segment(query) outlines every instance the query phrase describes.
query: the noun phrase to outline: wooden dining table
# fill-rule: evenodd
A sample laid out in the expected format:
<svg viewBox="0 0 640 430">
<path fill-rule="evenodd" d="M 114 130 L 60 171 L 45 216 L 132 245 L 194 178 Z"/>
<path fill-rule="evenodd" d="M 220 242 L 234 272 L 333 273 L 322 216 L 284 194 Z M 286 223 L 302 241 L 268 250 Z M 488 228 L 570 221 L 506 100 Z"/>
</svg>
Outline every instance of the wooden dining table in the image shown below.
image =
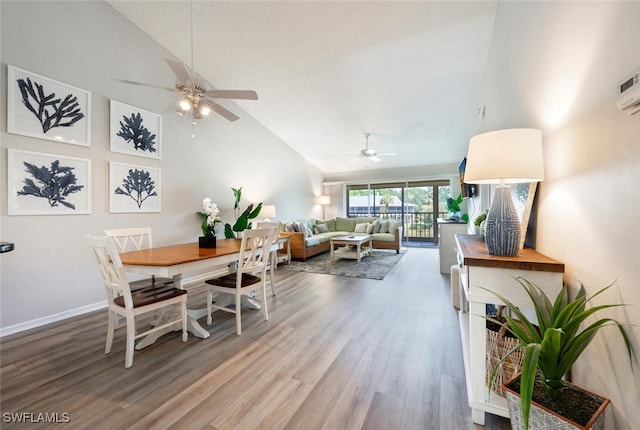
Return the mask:
<svg viewBox="0 0 640 430">
<path fill-rule="evenodd" d="M 121 253 L 120 258 L 126 272 L 169 278 L 173 278 L 174 285 L 181 288 L 198 278 L 198 274 L 204 271 L 211 277 L 210 273 L 219 271 L 221 276 L 233 269 L 228 266 L 238 260 L 241 246 L 241 239 L 218 239 L 216 248 L 200 248 L 197 242 L 151 248 Z M 209 333 L 196 321 L 206 315 L 206 309 L 187 309 L 188 331 L 198 337 L 203 338 L 209 337 Z M 159 336 L 173 330 L 173 326 L 164 331 L 155 332 L 144 338 L 136 345 L 136 349 L 141 349 L 153 343 Z M 196 276 L 189 276 L 192 272 Z M 179 323 L 175 329 L 179 330 Z"/>
</svg>

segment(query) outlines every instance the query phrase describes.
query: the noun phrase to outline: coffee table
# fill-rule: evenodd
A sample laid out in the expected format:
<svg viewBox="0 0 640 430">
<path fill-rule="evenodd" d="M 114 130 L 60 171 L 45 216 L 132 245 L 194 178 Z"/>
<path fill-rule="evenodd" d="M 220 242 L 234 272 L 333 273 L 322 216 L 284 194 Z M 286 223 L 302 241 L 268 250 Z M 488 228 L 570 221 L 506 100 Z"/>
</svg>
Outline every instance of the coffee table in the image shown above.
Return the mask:
<svg viewBox="0 0 640 430">
<path fill-rule="evenodd" d="M 362 257 L 367 256 L 371 254 L 371 235 L 350 235 L 346 236 L 330 237 L 330 254 L 331 260 L 335 262 L 339 258 L 356 259 L 358 263 L 360 262 Z"/>
</svg>

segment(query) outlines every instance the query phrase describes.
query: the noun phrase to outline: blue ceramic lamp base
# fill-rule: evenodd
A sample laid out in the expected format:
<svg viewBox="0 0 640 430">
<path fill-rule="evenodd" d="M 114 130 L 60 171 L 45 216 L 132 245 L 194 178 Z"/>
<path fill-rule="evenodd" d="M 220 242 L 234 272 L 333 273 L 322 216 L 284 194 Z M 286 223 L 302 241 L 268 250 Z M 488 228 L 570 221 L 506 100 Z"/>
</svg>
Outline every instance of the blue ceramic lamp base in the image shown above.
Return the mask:
<svg viewBox="0 0 640 430">
<path fill-rule="evenodd" d="M 485 240 L 489 254 L 501 256 L 516 256 L 519 250 L 520 238 L 520 224 L 518 216 L 514 206 L 511 194 L 511 187 L 507 185 L 503 186 L 501 185 L 496 188 L 491 206 L 486 221 L 486 227 Z"/>
</svg>

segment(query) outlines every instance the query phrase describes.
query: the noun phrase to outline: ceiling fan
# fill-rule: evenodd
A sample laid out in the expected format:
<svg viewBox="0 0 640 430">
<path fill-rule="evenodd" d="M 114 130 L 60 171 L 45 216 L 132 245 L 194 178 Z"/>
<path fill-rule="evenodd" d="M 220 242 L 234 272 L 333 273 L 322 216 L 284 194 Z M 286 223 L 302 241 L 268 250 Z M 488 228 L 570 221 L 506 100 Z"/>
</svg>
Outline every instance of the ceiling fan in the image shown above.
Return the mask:
<svg viewBox="0 0 640 430">
<path fill-rule="evenodd" d="M 212 110 L 230 121 L 240 119 L 237 115 L 217 103 L 212 99 L 231 99 L 258 100 L 258 94 L 252 90 L 221 90 L 215 89 L 201 76 L 195 72 L 194 63 L 194 17 L 192 0 L 191 5 L 191 68 L 182 62 L 170 59 L 165 60 L 176 76 L 178 80 L 174 88 L 167 87 L 127 80 L 119 80 L 125 83 L 151 87 L 177 93 L 179 95 L 176 109 L 178 114 L 183 116 L 191 112 L 192 124 L 195 125 L 195 120 L 207 117 Z"/>
<path fill-rule="evenodd" d="M 378 157 L 389 156 L 394 156 L 398 154 L 393 152 L 382 153 L 378 153 L 375 149 L 369 148 L 368 139 L 370 135 L 369 133 L 365 133 L 365 148 L 361 150 L 357 157 L 350 161 L 355 161 L 359 159 L 372 160 L 370 161 L 378 162 L 382 160 Z"/>
</svg>

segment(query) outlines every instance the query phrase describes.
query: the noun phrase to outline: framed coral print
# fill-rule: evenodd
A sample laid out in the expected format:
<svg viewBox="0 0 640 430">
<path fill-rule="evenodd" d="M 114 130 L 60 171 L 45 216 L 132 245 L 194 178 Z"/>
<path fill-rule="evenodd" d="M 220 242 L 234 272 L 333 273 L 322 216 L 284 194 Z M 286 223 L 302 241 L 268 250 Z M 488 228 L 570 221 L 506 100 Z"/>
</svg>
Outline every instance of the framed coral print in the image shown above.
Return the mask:
<svg viewBox="0 0 640 430">
<path fill-rule="evenodd" d="M 161 200 L 160 183 L 161 172 L 159 168 L 132 165 L 113 162 L 110 162 L 109 194 L 110 202 L 110 213 L 138 213 L 161 212 Z"/>
<path fill-rule="evenodd" d="M 9 65 L 7 71 L 7 132 L 32 137 L 70 144 L 85 146 L 90 146 L 91 131 L 90 127 L 91 93 L 82 89 Z"/>
<path fill-rule="evenodd" d="M 110 104 L 110 151 L 150 158 L 160 159 L 160 150 L 161 116 L 152 112 L 137 108 L 111 99 Z"/>
<path fill-rule="evenodd" d="M 8 148 L 8 206 L 8 215 L 64 215 L 87 214 L 91 213 L 91 160 L 52 154 L 18 150 Z"/>
<path fill-rule="evenodd" d="M 526 237 L 527 230 L 534 199 L 537 186 L 536 182 L 531 183 L 523 183 L 511 184 L 512 196 L 514 202 L 514 206 L 518 215 L 521 225 L 520 248 L 521 250 L 523 248 Z"/>
</svg>

